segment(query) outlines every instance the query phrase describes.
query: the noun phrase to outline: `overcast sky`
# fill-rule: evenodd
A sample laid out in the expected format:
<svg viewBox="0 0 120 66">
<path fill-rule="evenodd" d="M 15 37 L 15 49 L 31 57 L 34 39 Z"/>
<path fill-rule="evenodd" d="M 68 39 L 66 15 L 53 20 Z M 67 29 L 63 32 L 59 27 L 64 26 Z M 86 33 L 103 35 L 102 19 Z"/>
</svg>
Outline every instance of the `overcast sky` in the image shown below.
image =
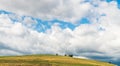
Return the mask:
<svg viewBox="0 0 120 66">
<path fill-rule="evenodd" d="M 8 55 L 14 55 L 35 54 L 55 54 L 57 53 L 62 55 L 67 54 L 71 54 L 82 57 L 86 58 L 95 59 L 106 61 L 110 61 L 119 62 L 120 58 L 120 8 L 119 4 L 120 2 L 117 0 L 13 0 L 0 0 L 0 54 L 1 56 Z"/>
</svg>

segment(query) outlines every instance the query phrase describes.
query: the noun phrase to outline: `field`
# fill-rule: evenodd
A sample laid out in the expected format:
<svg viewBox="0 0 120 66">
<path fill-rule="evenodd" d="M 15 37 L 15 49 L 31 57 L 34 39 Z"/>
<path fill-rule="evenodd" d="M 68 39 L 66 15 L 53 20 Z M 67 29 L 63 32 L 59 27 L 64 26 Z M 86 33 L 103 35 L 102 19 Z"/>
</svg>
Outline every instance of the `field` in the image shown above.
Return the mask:
<svg viewBox="0 0 120 66">
<path fill-rule="evenodd" d="M 92 60 L 82 59 L 69 57 L 65 56 L 61 56 L 49 55 L 27 55 L 25 56 L 1 56 L 0 59 L 0 66 L 115 66 L 115 65 L 107 63 L 108 62 L 103 62 Z"/>
</svg>

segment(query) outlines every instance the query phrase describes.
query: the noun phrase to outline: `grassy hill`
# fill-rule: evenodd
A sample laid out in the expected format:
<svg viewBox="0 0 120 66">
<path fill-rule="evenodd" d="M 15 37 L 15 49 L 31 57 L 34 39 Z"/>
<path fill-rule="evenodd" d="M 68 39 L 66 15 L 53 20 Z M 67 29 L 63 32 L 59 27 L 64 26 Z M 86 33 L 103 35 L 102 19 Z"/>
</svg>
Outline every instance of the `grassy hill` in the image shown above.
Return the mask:
<svg viewBox="0 0 120 66">
<path fill-rule="evenodd" d="M 4 56 L 0 57 L 0 66 L 115 66 L 115 65 L 104 62 L 97 61 L 93 60 L 82 59 L 69 57 L 65 56 L 61 56 L 49 55 L 28 55 L 24 56 Z"/>
</svg>

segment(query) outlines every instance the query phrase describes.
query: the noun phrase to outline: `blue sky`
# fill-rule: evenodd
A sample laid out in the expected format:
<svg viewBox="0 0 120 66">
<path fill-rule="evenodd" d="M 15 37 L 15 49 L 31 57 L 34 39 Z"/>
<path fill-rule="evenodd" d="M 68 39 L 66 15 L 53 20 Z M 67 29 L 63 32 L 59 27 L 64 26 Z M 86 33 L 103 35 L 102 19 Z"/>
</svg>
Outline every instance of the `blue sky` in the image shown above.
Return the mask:
<svg viewBox="0 0 120 66">
<path fill-rule="evenodd" d="M 116 0 L 118 5 L 118 8 L 120 8 L 120 0 Z M 108 2 L 115 1 L 113 0 L 105 0 Z"/>
<path fill-rule="evenodd" d="M 17 0 L 13 2 L 12 0 L 1 0 L 0 3 L 0 39 L 1 37 L 0 41 L 0 56 L 10 55 L 14 55 L 35 54 L 53 54 L 57 53 L 62 55 L 67 54 L 73 54 L 73 55 L 91 59 L 94 59 L 108 62 L 111 61 L 116 64 L 120 65 L 119 62 L 120 56 L 119 58 L 120 52 L 120 40 L 119 42 L 120 37 L 119 33 L 120 25 L 119 20 L 120 22 L 120 1 L 118 0 L 98 0 L 93 1 L 89 0 L 83 0 L 85 1 L 79 0 L 71 0 L 67 1 L 61 0 L 50 0 L 52 1 L 47 0 L 43 1 L 39 0 L 38 1 L 30 0 L 29 2 L 26 0 Z"/>
<path fill-rule="evenodd" d="M 22 21 L 20 22 L 24 21 L 25 18 L 29 18 L 38 22 L 37 23 L 35 26 L 37 26 L 32 29 L 39 31 L 37 32 L 44 32 L 48 29 L 51 29 L 51 26 L 55 24 L 55 23 L 60 25 L 58 26 L 63 29 L 70 28 L 72 30 L 76 29 L 74 28 L 81 25 L 82 24 L 90 24 L 91 23 L 88 19 L 84 17 L 77 21 L 77 24 L 71 24 L 73 23 L 63 21 L 58 19 L 48 20 L 43 20 L 39 18 L 35 18 L 31 16 L 22 16 L 19 18 L 14 17 L 16 18 L 12 18 L 10 15 L 9 17 L 13 22 L 14 23 L 18 22 Z M 14 15 L 17 15 L 15 14 L 14 13 L 2 10 L 0 10 L 0 14 Z M 40 26 L 44 25 L 44 28 Z M 25 25 L 24 22 L 23 24 Z M 50 23 L 49 24 L 49 22 L 50 22 Z M 31 25 L 31 27 L 32 27 L 32 26 Z"/>
</svg>

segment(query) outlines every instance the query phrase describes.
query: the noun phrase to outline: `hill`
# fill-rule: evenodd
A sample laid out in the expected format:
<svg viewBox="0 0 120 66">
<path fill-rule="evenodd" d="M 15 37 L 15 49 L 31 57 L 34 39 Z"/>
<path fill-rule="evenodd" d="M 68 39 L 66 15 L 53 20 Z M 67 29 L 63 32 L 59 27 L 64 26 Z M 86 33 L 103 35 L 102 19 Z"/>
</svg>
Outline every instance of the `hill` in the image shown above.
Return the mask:
<svg viewBox="0 0 120 66">
<path fill-rule="evenodd" d="M 27 55 L 25 56 L 1 56 L 0 59 L 0 66 L 115 66 L 115 65 L 107 63 L 108 62 L 102 62 L 93 60 L 83 59 L 69 57 L 65 56 L 61 56 L 49 55 Z"/>
</svg>

